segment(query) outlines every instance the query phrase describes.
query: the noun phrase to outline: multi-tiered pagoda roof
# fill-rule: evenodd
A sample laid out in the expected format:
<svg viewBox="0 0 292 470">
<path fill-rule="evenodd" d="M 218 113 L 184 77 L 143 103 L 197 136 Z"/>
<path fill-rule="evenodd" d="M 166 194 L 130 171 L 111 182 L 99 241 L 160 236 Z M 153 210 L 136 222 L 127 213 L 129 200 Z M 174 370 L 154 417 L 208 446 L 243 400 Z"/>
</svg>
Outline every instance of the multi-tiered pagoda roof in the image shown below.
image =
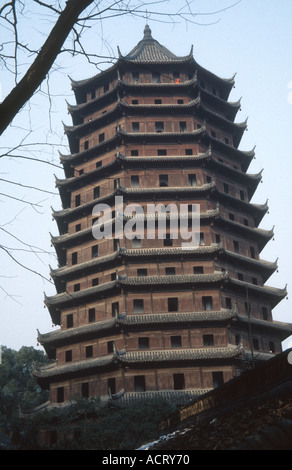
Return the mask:
<svg viewBox="0 0 292 470">
<path fill-rule="evenodd" d="M 60 403 L 78 396 L 129 399 L 158 396 L 176 399 L 181 403 L 229 380 L 255 360 L 266 360 L 281 351 L 281 342 L 292 334 L 292 325 L 273 321 L 272 310 L 287 294 L 286 290 L 265 285 L 277 268 L 277 261 L 261 260 L 261 252 L 274 235 L 274 228 L 264 229 L 259 226 L 268 210 L 268 204 L 251 202 L 263 175 L 248 172 L 256 150 L 244 151 L 239 148 L 248 121 L 235 122 L 242 101 L 228 101 L 236 79 L 223 79 L 200 66 L 193 57 L 193 49 L 185 57 L 178 57 L 153 38 L 150 28 L 146 26 L 143 38 L 129 54 L 123 55 L 120 50 L 117 62 L 110 68 L 88 79 L 71 82 L 77 104 L 68 104 L 72 125 L 64 125 L 71 154 L 59 156 L 64 168 L 64 179 L 55 178 L 63 209 L 52 211 L 60 234 L 51 237 L 58 259 L 58 266 L 50 269 L 57 293 L 44 299 L 52 320 L 60 329 L 51 333 L 39 334 L 39 341 L 55 364 L 35 372 L 40 384 L 50 389 L 52 403 Z M 166 216 L 167 233 L 163 239 L 150 240 L 143 234 L 135 242 L 124 237 L 116 239 L 114 230 L 110 239 L 97 241 L 93 236 L 93 209 L 98 204 L 106 204 L 113 210 L 108 225 L 114 228 L 117 215 L 114 204 L 117 196 L 123 197 L 124 205 L 135 204 L 145 207 L 150 203 L 200 205 L 200 245 L 185 248 L 180 239 L 173 240 L 169 227 L 171 214 Z M 136 217 L 145 229 L 150 216 L 145 213 Z M 123 227 L 134 218 L 125 212 L 120 215 Z M 183 216 L 192 221 L 190 209 Z M 160 218 L 156 213 L 154 220 L 156 229 Z"/>
</svg>

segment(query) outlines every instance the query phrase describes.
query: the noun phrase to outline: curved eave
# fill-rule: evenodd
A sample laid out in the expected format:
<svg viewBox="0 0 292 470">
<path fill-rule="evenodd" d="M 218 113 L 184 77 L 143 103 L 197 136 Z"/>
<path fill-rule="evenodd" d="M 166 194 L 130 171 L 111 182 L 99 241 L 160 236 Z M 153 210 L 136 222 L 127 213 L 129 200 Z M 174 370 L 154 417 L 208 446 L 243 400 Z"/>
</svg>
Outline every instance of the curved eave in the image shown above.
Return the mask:
<svg viewBox="0 0 292 470">
<path fill-rule="evenodd" d="M 234 289 L 239 292 L 246 297 L 246 293 L 248 290 L 249 295 L 253 295 L 257 298 L 259 297 L 267 299 L 271 302 L 271 307 L 275 308 L 277 304 L 287 296 L 287 291 L 286 287 L 283 289 L 266 286 L 259 286 L 242 281 L 237 280 L 235 279 L 229 278 L 227 284 L 230 288 Z"/>
<path fill-rule="evenodd" d="M 258 226 L 269 209 L 267 201 L 265 204 L 254 204 L 246 201 L 242 201 L 242 200 L 230 195 L 220 191 L 216 188 L 213 190 L 217 200 L 222 201 L 235 208 L 238 210 L 242 210 L 245 211 L 253 216 L 255 221 L 255 225 Z"/>
<path fill-rule="evenodd" d="M 103 203 L 110 203 L 115 200 L 115 196 L 122 196 L 126 197 L 130 200 L 134 200 L 137 198 L 149 198 L 152 200 L 155 195 L 157 200 L 163 200 L 167 200 L 175 194 L 181 197 L 185 196 L 200 197 L 205 194 L 209 193 L 211 197 L 223 202 L 238 209 L 244 210 L 248 213 L 252 214 L 255 219 L 255 224 L 258 225 L 268 210 L 268 203 L 261 205 L 248 203 L 232 196 L 228 195 L 223 192 L 219 191 L 214 183 L 208 183 L 201 186 L 187 187 L 172 187 L 150 188 L 126 188 L 122 187 L 116 188 L 114 192 L 74 208 L 69 208 L 57 211 L 52 208 L 52 216 L 57 222 L 60 228 L 64 220 L 73 220 L 83 214 L 88 214 L 96 204 Z"/>
<path fill-rule="evenodd" d="M 187 287 L 191 288 L 197 286 L 218 285 L 228 278 L 224 272 L 217 274 L 184 275 L 158 277 L 160 276 L 134 277 L 126 278 L 120 277 L 115 281 L 90 288 L 71 293 L 61 293 L 49 297 L 45 296 L 45 304 L 49 310 L 54 324 L 60 324 L 60 309 L 67 308 L 88 301 L 93 298 L 96 299 L 101 298 L 110 292 L 123 290 L 149 290 L 150 285 L 153 288 L 163 290 L 172 286 L 179 290 Z"/>
<path fill-rule="evenodd" d="M 113 104 L 118 101 L 119 81 L 114 87 L 107 92 L 100 96 L 85 102 L 79 104 L 73 105 L 67 102 L 67 109 L 71 116 L 73 121 L 73 125 L 79 125 L 84 122 L 84 118 L 91 114 L 91 113 L 96 111 L 100 106 L 106 105 Z"/>
<path fill-rule="evenodd" d="M 50 366 L 41 368 L 34 368 L 33 374 L 39 384 L 44 387 L 48 386 L 50 382 L 57 380 L 61 376 L 63 380 L 72 377 L 81 376 L 89 374 L 93 374 L 95 372 L 99 372 L 110 367 L 113 367 L 116 361 L 116 355 L 109 355 L 107 356 L 98 358 L 83 360 L 85 361 L 72 362 L 60 365 L 56 363 Z"/>
<path fill-rule="evenodd" d="M 74 208 L 69 208 L 57 211 L 52 208 L 52 214 L 56 221 L 65 217 L 69 220 L 69 218 L 78 216 L 83 213 L 87 213 L 91 209 L 97 204 L 108 201 L 114 200 L 115 196 L 124 196 L 129 198 L 137 196 L 153 198 L 153 195 L 157 194 L 162 198 L 167 198 L 173 195 L 173 193 L 179 193 L 182 195 L 188 195 L 203 194 L 213 189 L 215 184 L 209 183 L 201 186 L 187 187 L 172 187 L 150 188 L 126 188 L 122 187 L 116 188 L 113 192 L 109 194 Z"/>
<path fill-rule="evenodd" d="M 236 74 L 231 78 L 222 78 L 211 72 L 200 65 L 195 61 L 196 68 L 198 72 L 199 76 L 207 77 L 207 78 L 216 83 L 217 83 L 221 90 L 221 98 L 227 101 L 231 91 L 234 87 L 235 83 L 235 78 Z"/>
<path fill-rule="evenodd" d="M 171 140 L 179 141 L 194 142 L 194 138 L 204 141 L 207 148 L 208 149 L 212 143 L 214 149 L 230 156 L 240 163 L 243 171 L 246 171 L 255 155 L 255 148 L 251 151 L 243 151 L 230 146 L 212 137 L 206 132 L 206 129 L 203 125 L 202 128 L 190 133 L 185 132 L 181 133 L 128 133 L 120 129 L 114 136 L 101 143 L 94 146 L 87 150 L 67 155 L 60 154 L 60 160 L 64 167 L 66 173 L 66 168 L 72 165 L 87 161 L 106 151 L 113 149 L 123 141 L 125 143 L 138 141 L 139 142 L 157 141 L 168 142 Z"/>
<path fill-rule="evenodd" d="M 157 115 L 171 114 L 175 112 L 189 112 L 196 108 L 200 100 L 197 99 L 185 104 L 145 105 L 132 105 L 120 100 L 116 103 L 116 105 L 103 114 L 90 121 L 77 125 L 69 126 L 64 123 L 64 130 L 69 140 L 70 149 L 75 145 L 74 141 L 78 141 L 80 137 L 87 135 L 102 127 L 107 123 L 115 121 L 117 117 L 121 117 L 126 111 L 128 116 L 133 116 L 151 111 L 151 114 L 159 114 Z M 231 126 L 232 130 L 236 133 L 240 130 L 240 126 L 232 123 L 222 118 L 220 122 L 225 124 Z M 217 117 L 212 114 L 213 117 L 217 119 Z"/>
<path fill-rule="evenodd" d="M 226 347 L 213 348 L 203 348 L 183 350 L 166 350 L 138 352 L 121 352 L 103 357 L 68 363 L 60 365 L 54 364 L 50 366 L 41 368 L 35 368 L 33 374 L 39 384 L 44 387 L 48 386 L 50 382 L 57 381 L 60 376 L 63 379 L 85 376 L 121 366 L 129 366 L 134 365 L 143 368 L 146 364 L 154 366 L 160 364 L 174 364 L 183 363 L 192 365 L 197 362 L 214 360 L 213 361 L 230 360 L 236 358 L 240 353 L 238 348 L 230 345 Z"/>
<path fill-rule="evenodd" d="M 119 65 L 119 60 L 116 63 L 107 69 L 87 79 L 75 80 L 69 77 L 71 82 L 71 87 L 75 95 L 76 100 L 78 104 L 84 102 L 84 95 L 86 94 L 87 90 L 91 88 L 100 86 L 112 77 L 117 78 L 117 72 Z"/>
<path fill-rule="evenodd" d="M 70 190 L 82 187 L 92 181 L 96 182 L 98 179 L 103 177 L 105 173 L 111 172 L 112 175 L 123 167 L 130 169 L 139 166 L 150 168 L 171 168 L 175 165 L 184 165 L 185 168 L 196 166 L 204 162 L 212 169 L 216 169 L 221 174 L 230 178 L 238 183 L 246 185 L 248 192 L 249 199 L 251 199 L 262 179 L 262 171 L 257 174 L 247 174 L 216 160 L 211 154 L 210 150 L 200 154 L 188 156 L 167 156 L 163 157 L 159 156 L 147 157 L 127 157 L 118 153 L 114 160 L 96 169 L 78 176 L 62 179 L 55 177 L 55 183 L 60 193 L 63 205 L 63 207 L 68 207 L 70 199 Z"/>
<path fill-rule="evenodd" d="M 239 356 L 240 353 L 238 348 L 230 345 L 226 347 L 210 348 L 211 347 L 183 350 L 169 350 L 134 352 L 127 352 L 124 354 L 119 354 L 118 359 L 121 364 L 128 365 L 134 365 L 142 366 L 148 364 L 178 363 L 185 363 L 190 362 L 191 364 L 195 362 L 215 360 L 229 360 Z"/>
<path fill-rule="evenodd" d="M 162 92 L 162 91 L 170 89 L 173 91 L 176 90 L 177 92 L 181 91 L 185 91 L 186 87 L 192 90 L 197 83 L 197 78 L 195 77 L 190 80 L 184 82 L 180 81 L 180 83 L 169 82 L 161 83 L 146 83 L 140 82 L 134 83 L 130 83 L 123 80 L 120 81 L 121 87 L 127 90 L 127 89 L 136 92 L 140 93 L 149 90 Z"/>
<path fill-rule="evenodd" d="M 121 248 L 117 251 L 111 254 L 69 267 L 65 266 L 55 269 L 51 269 L 50 274 L 59 292 L 61 288 L 61 282 L 78 277 L 82 273 L 86 273 L 95 272 L 106 267 L 108 268 L 122 264 L 123 260 L 142 263 L 148 261 L 168 259 L 180 259 L 183 257 L 190 259 L 202 258 L 206 259 L 215 256 L 221 259 L 226 260 L 232 263 L 236 262 L 239 265 L 247 269 L 251 269 L 260 273 L 263 278 L 264 282 L 275 272 L 278 266 L 277 261 L 273 262 L 258 260 L 234 253 L 223 249 L 222 244 L 215 244 L 208 246 L 200 246 L 190 250 L 182 247 L 178 247 L 138 249 L 129 249 Z"/>
<path fill-rule="evenodd" d="M 212 147 L 212 149 L 217 150 L 224 155 L 229 156 L 239 163 L 243 172 L 246 172 L 251 163 L 255 156 L 255 147 L 250 151 L 244 151 L 240 150 L 213 137 L 208 133 L 204 133 L 203 138 L 206 142 L 206 145 Z"/>
<path fill-rule="evenodd" d="M 225 324 L 236 318 L 236 312 L 227 309 L 223 309 L 219 311 L 188 312 L 176 313 L 166 313 L 130 315 L 122 314 L 117 317 L 110 320 L 96 322 L 82 326 L 65 330 L 60 329 L 46 334 L 42 334 L 38 332 L 38 342 L 44 347 L 46 351 L 52 351 L 59 347 L 71 344 L 105 335 L 115 335 L 119 334 L 124 330 L 132 330 L 139 329 L 139 331 L 147 331 L 154 326 L 174 328 L 178 325 L 183 325 L 187 328 L 192 325 L 203 324 Z"/>
<path fill-rule="evenodd" d="M 111 224 L 113 225 L 118 218 L 120 224 L 121 222 L 125 223 L 130 220 L 134 219 L 138 222 L 144 220 L 145 224 L 149 220 L 154 220 L 158 222 L 160 218 L 164 220 L 169 220 L 173 217 L 179 217 L 187 219 L 192 220 L 192 213 L 167 213 L 162 215 L 161 218 L 156 212 L 155 216 L 144 214 L 132 216 L 115 217 L 101 225 Z M 65 234 L 57 236 L 51 236 L 51 242 L 55 247 L 59 245 L 63 247 L 78 243 L 79 239 L 83 240 L 88 238 L 88 236 L 92 235 L 92 227 L 70 234 Z M 215 218 L 219 213 L 219 209 L 215 209 L 200 213 L 200 218 L 201 222 L 211 220 Z M 238 225 L 240 228 L 241 226 L 239 223 Z M 228 219 L 225 220 L 228 222 Z"/>
<path fill-rule="evenodd" d="M 177 84 L 172 82 L 170 83 L 162 83 L 158 84 L 152 83 L 133 83 L 127 82 L 122 79 L 118 79 L 117 83 L 114 87 L 104 94 L 89 101 L 80 104 L 74 105 L 67 103 L 68 111 L 74 116 L 79 114 L 86 115 L 90 113 L 91 108 L 97 109 L 95 108 L 108 99 L 111 96 L 115 96 L 117 99 L 117 91 L 129 90 L 135 93 L 139 93 L 149 89 L 162 92 L 163 90 L 174 89 L 177 91 L 182 90 L 183 92 L 187 88 L 192 89 L 197 82 L 196 78 Z"/>
<path fill-rule="evenodd" d="M 44 347 L 46 351 L 55 350 L 56 347 L 68 344 L 72 344 L 86 339 L 95 338 L 101 336 L 105 334 L 105 332 L 113 331 L 113 333 L 119 333 L 117 318 L 112 318 L 114 319 L 109 320 L 91 323 L 87 325 L 82 326 L 65 330 L 60 329 L 46 334 L 42 334 L 38 332 L 38 342 Z"/>
<path fill-rule="evenodd" d="M 266 282 L 269 277 L 277 270 L 278 266 L 277 261 L 273 262 L 269 262 L 264 260 L 258 260 L 248 257 L 223 249 L 219 249 L 218 257 L 226 261 L 226 260 L 234 264 L 235 263 L 240 266 L 250 269 L 255 270 L 260 273 L 263 278 L 263 281 Z"/>
<path fill-rule="evenodd" d="M 212 108 L 217 109 L 219 109 L 229 116 L 231 121 L 234 121 L 238 112 L 241 108 L 241 99 L 236 102 L 227 101 L 209 92 L 201 87 L 200 88 L 200 94 L 203 105 L 207 106 L 211 104 Z"/>
<path fill-rule="evenodd" d="M 257 242 L 261 252 L 268 242 L 268 241 L 272 239 L 274 235 L 274 229 L 268 230 L 261 229 L 257 228 L 252 228 L 236 222 L 230 220 L 219 215 L 214 218 L 215 223 L 222 228 L 232 233 L 237 233 L 243 235 L 247 239 L 253 240 Z"/>
<path fill-rule="evenodd" d="M 220 114 L 203 104 L 201 98 L 196 101 L 197 105 L 197 112 L 202 115 L 203 119 L 207 119 L 208 124 L 214 122 L 216 126 L 224 131 L 231 133 L 233 137 L 233 144 L 237 149 L 242 139 L 243 135 L 247 128 L 247 119 L 241 123 L 236 123 L 224 117 Z"/>
<path fill-rule="evenodd" d="M 161 259 L 175 259 L 185 257 L 189 259 L 204 258 L 210 258 L 210 256 L 215 255 L 219 252 L 219 245 L 215 244 L 210 246 L 200 246 L 192 249 L 188 249 L 181 247 L 160 248 L 148 249 L 131 249 L 129 250 L 122 248 L 112 254 L 84 262 L 70 267 L 64 266 L 57 269 L 51 270 L 50 274 L 55 283 L 58 293 L 61 292 L 63 286 L 62 282 L 80 277 L 80 275 L 88 274 L 105 268 L 115 267 L 121 265 L 124 260 L 135 262 L 139 262 Z"/>
<path fill-rule="evenodd" d="M 71 190 L 83 186 L 92 180 L 96 181 L 104 176 L 104 173 L 114 172 L 120 170 L 123 166 L 130 170 L 134 165 L 134 167 L 142 165 L 147 166 L 147 168 L 166 167 L 167 165 L 170 169 L 175 164 L 187 166 L 187 165 L 191 166 L 194 164 L 204 161 L 208 161 L 211 157 L 211 153 L 209 151 L 197 155 L 185 156 L 167 156 L 163 157 L 159 156 L 147 157 L 127 157 L 118 153 L 113 161 L 106 164 L 87 173 L 73 177 L 62 179 L 55 177 L 55 183 L 59 191 L 65 191 L 64 196 Z M 215 165 L 217 163 L 215 159 L 214 161 Z"/>
<path fill-rule="evenodd" d="M 287 323 L 276 321 L 267 321 L 251 317 L 250 319 L 250 323 L 254 331 L 258 329 L 262 333 L 264 331 L 268 331 L 279 338 L 282 342 L 283 341 L 292 335 L 292 323 Z M 236 319 L 239 323 L 248 326 L 249 322 L 249 318 L 246 316 L 237 314 Z"/>
<path fill-rule="evenodd" d="M 248 174 L 244 172 L 227 165 L 227 164 L 220 162 L 215 158 L 211 156 L 210 165 L 215 166 L 216 170 L 221 174 L 237 182 L 246 186 L 247 188 L 249 200 L 252 198 L 259 184 L 262 180 L 262 176 L 263 170 L 256 174 Z"/>
<path fill-rule="evenodd" d="M 71 168 L 71 165 L 76 165 L 82 162 L 90 160 L 92 158 L 94 158 L 100 154 L 115 148 L 121 141 L 121 136 L 118 132 L 114 136 L 86 150 L 79 152 L 75 152 L 77 153 L 72 152 L 71 154 L 67 155 L 60 154 L 60 162 L 64 165 L 65 173 L 67 168 Z"/>
</svg>

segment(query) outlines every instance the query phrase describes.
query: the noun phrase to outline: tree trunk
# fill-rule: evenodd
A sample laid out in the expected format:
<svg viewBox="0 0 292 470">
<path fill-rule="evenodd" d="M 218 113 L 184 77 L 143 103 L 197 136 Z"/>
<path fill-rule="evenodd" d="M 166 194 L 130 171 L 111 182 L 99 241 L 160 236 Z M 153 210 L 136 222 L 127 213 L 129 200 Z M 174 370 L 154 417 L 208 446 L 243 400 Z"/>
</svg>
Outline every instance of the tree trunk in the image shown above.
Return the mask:
<svg viewBox="0 0 292 470">
<path fill-rule="evenodd" d="M 82 11 L 91 4 L 94 0 L 68 0 L 65 8 L 60 15 L 56 23 L 33 63 L 24 76 L 0 105 L 0 136 L 2 134 L 28 100 L 30 99 L 41 84 L 50 70 L 64 43 Z"/>
</svg>

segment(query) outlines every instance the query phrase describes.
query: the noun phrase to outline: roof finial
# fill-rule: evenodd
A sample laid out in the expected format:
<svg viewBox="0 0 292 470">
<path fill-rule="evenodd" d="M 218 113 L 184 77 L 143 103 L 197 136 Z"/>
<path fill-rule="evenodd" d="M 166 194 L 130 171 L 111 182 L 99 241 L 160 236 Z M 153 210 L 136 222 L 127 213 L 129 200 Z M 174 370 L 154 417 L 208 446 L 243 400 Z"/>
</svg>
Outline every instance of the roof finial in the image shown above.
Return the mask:
<svg viewBox="0 0 292 470">
<path fill-rule="evenodd" d="M 152 33 L 150 28 L 148 24 L 148 21 L 150 17 L 150 14 L 148 14 L 148 10 L 146 10 L 146 23 L 144 31 L 144 39 L 152 39 L 152 34 L 150 33 Z"/>
</svg>

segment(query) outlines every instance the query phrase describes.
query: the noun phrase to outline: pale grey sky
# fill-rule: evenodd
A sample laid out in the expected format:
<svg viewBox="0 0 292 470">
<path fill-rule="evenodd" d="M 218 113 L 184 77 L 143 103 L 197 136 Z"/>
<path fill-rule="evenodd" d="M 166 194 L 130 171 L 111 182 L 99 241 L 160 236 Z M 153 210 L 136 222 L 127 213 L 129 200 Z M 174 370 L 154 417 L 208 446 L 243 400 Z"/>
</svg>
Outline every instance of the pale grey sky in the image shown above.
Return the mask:
<svg viewBox="0 0 292 470">
<path fill-rule="evenodd" d="M 271 229 L 275 224 L 275 239 L 269 243 L 262 253 L 261 258 L 271 261 L 279 258 L 279 271 L 268 280 L 267 285 L 283 288 L 287 283 L 291 287 L 291 222 L 292 120 L 292 31 L 291 27 L 292 9 L 292 0 L 243 0 L 233 8 L 214 16 L 197 17 L 203 23 L 221 20 L 213 25 L 187 25 L 183 22 L 174 26 L 157 22 L 150 15 L 149 22 L 153 37 L 178 55 L 187 55 L 194 44 L 194 56 L 198 63 L 221 77 L 230 78 L 236 73 L 236 85 L 230 96 L 232 102 L 242 97 L 242 109 L 235 120 L 240 123 L 248 117 L 248 130 L 241 141 L 240 150 L 251 150 L 256 144 L 256 157 L 248 171 L 255 174 L 264 168 L 263 179 L 252 201 L 261 204 L 269 199 L 269 212 L 261 223 L 262 228 Z M 34 155 L 54 163 L 57 167 L 19 159 L 0 158 L 0 178 L 16 181 L 28 186 L 38 186 L 49 193 L 43 193 L 27 188 L 14 186 L 0 180 L 0 194 L 8 193 L 14 197 L 38 203 L 36 207 L 0 195 L 0 243 L 10 248 L 26 248 L 16 240 L 4 233 L 3 229 L 11 232 L 22 241 L 53 253 L 49 255 L 13 251 L 13 255 L 21 262 L 49 278 L 49 263 L 53 268 L 57 266 L 49 234 L 58 235 L 57 226 L 52 219 L 51 208 L 60 209 L 61 205 L 55 186 L 54 174 L 63 179 L 63 171 L 59 167 L 58 145 L 52 148 L 42 147 L 41 155 L 35 151 Z M 16 349 L 24 345 L 37 347 L 37 329 L 44 333 L 52 330 L 50 315 L 43 302 L 45 291 L 47 295 L 55 295 L 54 286 L 17 265 L 6 253 L 0 250 L 1 273 L 0 277 L 0 323 L 0 344 Z M 67 112 L 66 100 L 74 105 L 74 99 L 68 75 L 77 80 L 87 78 L 98 73 L 94 67 L 79 58 L 62 58 L 58 62 L 62 69 L 55 71 L 49 82 L 50 90 L 55 96 L 52 105 L 51 121 L 49 121 L 49 103 L 44 93 L 36 95 L 24 109 L 0 141 L 0 155 L 3 147 L 18 144 L 31 118 L 33 131 L 25 142 L 44 142 L 48 139 L 59 144 L 62 138 L 63 152 L 69 154 L 62 121 L 71 126 L 71 119 Z M 103 22 L 103 36 L 117 55 L 117 44 L 125 55 L 142 39 L 145 23 L 143 19 L 122 17 Z M 274 320 L 292 322 L 291 300 L 283 300 L 274 311 Z M 87 34 L 93 49 L 104 55 L 108 55 L 108 48 L 101 48 L 100 29 L 97 23 Z M 27 22 L 27 34 L 39 37 L 33 28 L 42 31 L 49 23 L 40 24 L 32 14 Z M 1 73 L 2 96 L 6 95 L 14 83 L 4 69 Z M 208 11 L 213 11 L 232 4 L 232 1 L 208 0 Z M 206 2 L 197 0 L 194 5 L 200 12 L 206 12 Z M 0 42 L 6 39 L 5 32 L 0 31 Z M 284 343 L 284 349 L 292 345 L 292 339 Z M 44 82 L 42 89 L 47 90 L 48 83 Z M 181 1 L 170 2 L 177 7 Z M 104 64 L 102 68 L 106 68 L 111 64 Z"/>
</svg>

